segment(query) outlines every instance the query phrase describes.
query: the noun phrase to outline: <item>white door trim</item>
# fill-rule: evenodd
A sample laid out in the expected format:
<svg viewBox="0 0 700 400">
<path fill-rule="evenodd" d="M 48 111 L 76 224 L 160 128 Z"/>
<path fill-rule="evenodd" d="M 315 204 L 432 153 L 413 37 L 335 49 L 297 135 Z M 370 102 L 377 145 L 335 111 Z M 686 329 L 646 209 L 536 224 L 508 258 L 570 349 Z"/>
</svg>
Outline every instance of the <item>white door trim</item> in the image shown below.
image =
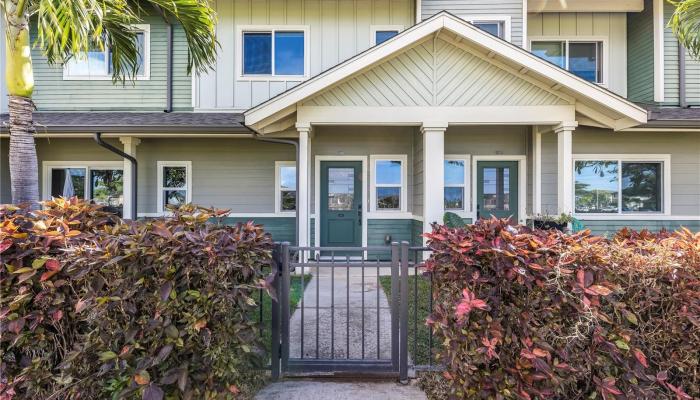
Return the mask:
<svg viewBox="0 0 700 400">
<path fill-rule="evenodd" d="M 314 247 L 320 247 L 321 227 L 320 220 L 321 216 L 320 209 L 321 196 L 320 185 L 320 167 L 322 161 L 362 161 L 362 173 L 361 177 L 362 187 L 362 247 L 367 247 L 367 241 L 368 201 L 367 159 L 367 156 L 315 155 L 314 190 L 314 237 Z"/>
<path fill-rule="evenodd" d="M 474 221 L 476 221 L 477 195 L 477 165 L 479 161 L 518 161 L 518 214 L 519 218 L 518 223 L 525 224 L 527 218 L 526 213 L 527 191 L 527 155 L 472 155 L 472 210 Z"/>
</svg>

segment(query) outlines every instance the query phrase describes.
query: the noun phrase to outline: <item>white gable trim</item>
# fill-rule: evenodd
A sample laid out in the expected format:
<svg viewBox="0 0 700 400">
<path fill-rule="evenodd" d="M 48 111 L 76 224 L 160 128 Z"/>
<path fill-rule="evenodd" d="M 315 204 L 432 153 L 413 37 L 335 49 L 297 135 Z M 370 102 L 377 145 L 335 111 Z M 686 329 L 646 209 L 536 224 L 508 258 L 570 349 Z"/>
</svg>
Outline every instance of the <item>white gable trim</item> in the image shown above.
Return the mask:
<svg viewBox="0 0 700 400">
<path fill-rule="evenodd" d="M 407 30 L 378 46 L 374 47 L 283 93 L 245 112 L 245 122 L 249 127 L 286 108 L 290 107 L 316 93 L 335 84 L 352 75 L 379 62 L 442 29 L 447 29 L 483 47 L 489 55 L 498 56 L 517 63 L 520 67 L 544 76 L 562 86 L 584 97 L 589 101 L 621 114 L 641 124 L 647 122 L 647 112 L 642 108 L 594 84 L 588 82 L 512 44 L 495 37 L 446 12 L 442 12 Z"/>
</svg>

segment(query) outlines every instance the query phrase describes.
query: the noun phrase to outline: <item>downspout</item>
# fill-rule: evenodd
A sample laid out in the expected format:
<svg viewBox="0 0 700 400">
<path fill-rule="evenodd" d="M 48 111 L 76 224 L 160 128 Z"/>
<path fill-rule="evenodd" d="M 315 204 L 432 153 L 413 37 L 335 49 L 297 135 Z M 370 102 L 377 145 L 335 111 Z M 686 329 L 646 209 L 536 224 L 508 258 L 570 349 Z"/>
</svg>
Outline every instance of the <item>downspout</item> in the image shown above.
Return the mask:
<svg viewBox="0 0 700 400">
<path fill-rule="evenodd" d="M 682 108 L 688 108 L 687 95 L 686 90 L 687 92 L 686 83 L 687 85 L 686 72 L 686 50 L 684 46 L 679 41 L 678 45 L 679 63 L 679 106 Z"/>
<path fill-rule="evenodd" d="M 167 46 L 166 77 L 166 107 L 164 112 L 169 113 L 173 111 L 173 56 L 174 52 L 173 47 L 174 35 L 173 26 L 163 11 L 160 7 L 155 6 L 156 11 L 160 14 L 166 25 Z"/>
<path fill-rule="evenodd" d="M 137 166 L 138 166 L 136 158 L 130 155 L 106 142 L 101 137 L 102 133 L 96 132 L 94 135 L 94 139 L 97 143 L 97 144 L 113 153 L 114 153 L 130 161 L 132 165 L 131 172 L 132 197 L 131 201 L 132 207 L 131 206 L 134 221 L 137 217 L 137 186 L 138 188 L 137 179 Z"/>
</svg>

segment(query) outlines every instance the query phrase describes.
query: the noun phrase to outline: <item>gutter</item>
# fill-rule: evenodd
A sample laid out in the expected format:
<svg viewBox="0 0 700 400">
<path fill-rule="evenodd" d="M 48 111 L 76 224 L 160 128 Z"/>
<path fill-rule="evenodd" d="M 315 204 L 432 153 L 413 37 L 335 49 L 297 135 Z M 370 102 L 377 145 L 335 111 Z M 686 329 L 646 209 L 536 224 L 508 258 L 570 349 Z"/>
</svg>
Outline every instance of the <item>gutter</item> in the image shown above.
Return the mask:
<svg viewBox="0 0 700 400">
<path fill-rule="evenodd" d="M 132 165 L 131 172 L 132 196 L 132 201 L 131 199 L 133 218 L 131 219 L 136 219 L 138 215 L 137 210 L 137 189 L 138 185 L 137 178 L 137 172 L 138 166 L 136 158 L 130 155 L 106 142 L 102 138 L 102 132 L 94 132 L 94 140 L 102 147 L 130 161 Z"/>
<path fill-rule="evenodd" d="M 679 41 L 678 45 L 679 65 L 679 106 L 682 108 L 688 108 L 687 95 L 687 90 L 686 86 L 687 82 L 686 76 L 686 50 L 684 46 Z"/>
</svg>

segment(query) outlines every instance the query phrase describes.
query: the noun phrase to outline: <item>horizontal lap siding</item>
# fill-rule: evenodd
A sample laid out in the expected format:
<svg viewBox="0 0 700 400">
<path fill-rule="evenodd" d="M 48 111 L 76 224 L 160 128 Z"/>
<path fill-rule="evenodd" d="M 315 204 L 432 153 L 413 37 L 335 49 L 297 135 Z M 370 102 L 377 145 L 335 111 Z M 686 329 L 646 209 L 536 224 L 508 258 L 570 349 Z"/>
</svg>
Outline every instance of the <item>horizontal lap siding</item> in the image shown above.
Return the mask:
<svg viewBox="0 0 700 400">
<path fill-rule="evenodd" d="M 238 27 L 246 25 L 305 25 L 309 27 L 310 76 L 314 76 L 365 50 L 370 47 L 370 25 L 401 25 L 406 29 L 415 22 L 413 1 L 408 0 L 221 0 L 214 3 L 218 16 L 217 36 L 221 46 L 215 70 L 202 75 L 197 82 L 195 96 L 196 107 L 203 109 L 227 109 L 244 110 L 254 106 L 300 83 L 298 79 L 276 81 L 260 80 L 238 80 L 234 62 L 236 53 Z"/>
<path fill-rule="evenodd" d="M 144 24 L 150 24 L 150 79 L 130 82 L 113 84 L 111 80 L 63 80 L 63 69 L 61 65 L 50 66 L 38 47 L 32 49 L 36 87 L 33 98 L 40 111 L 101 111 L 108 110 L 145 111 L 162 111 L 166 106 L 167 82 L 166 78 L 167 58 L 167 28 L 161 17 L 145 17 Z M 191 110 L 191 78 L 187 73 L 187 45 L 184 32 L 180 26 L 176 24 L 174 32 L 173 85 L 173 107 L 177 110 Z M 37 31 L 33 28 L 33 37 Z"/>
<path fill-rule="evenodd" d="M 9 146 L 9 139 L 4 139 L 0 139 L 0 204 L 6 204 L 12 202 L 11 189 L 10 177 L 9 168 L 9 156 L 8 152 Z"/>
<path fill-rule="evenodd" d="M 373 259 L 378 257 L 382 259 L 389 259 L 391 254 L 389 247 L 393 241 L 400 243 L 406 240 L 411 246 L 416 242 L 415 233 L 413 225 L 413 220 L 409 219 L 372 219 L 367 221 L 368 224 L 367 228 L 368 246 L 387 246 L 387 252 L 368 252 L 368 258 Z M 390 235 L 390 243 L 386 243 L 385 238 Z"/>
<path fill-rule="evenodd" d="M 627 28 L 628 42 L 628 98 L 633 101 L 649 104 L 653 102 L 654 63 L 653 56 L 653 9 L 652 0 L 645 0 L 645 7 L 643 12 L 639 13 L 632 13 L 628 14 L 628 24 Z"/>
<path fill-rule="evenodd" d="M 667 26 L 664 31 L 664 46 L 665 98 L 664 102 L 669 105 L 678 105 L 680 100 L 679 93 L 679 64 L 678 41 L 673 33 L 672 29 Z M 700 105 L 700 61 L 693 59 L 690 55 L 686 54 L 686 99 L 689 105 Z M 664 1 L 664 17 L 666 25 L 671 18 L 674 12 L 674 6 Z"/>
<path fill-rule="evenodd" d="M 652 231 L 657 232 L 663 229 L 671 231 L 677 230 L 683 227 L 695 232 L 700 232 L 700 220 L 614 220 L 600 221 L 584 220 L 582 223 L 585 229 L 590 229 L 592 234 L 609 237 L 613 236 L 616 232 L 623 228 L 630 228 L 638 231 L 645 229 Z"/>
<path fill-rule="evenodd" d="M 295 232 L 296 228 L 296 219 L 291 217 L 258 217 L 252 216 L 250 217 L 228 217 L 223 220 L 225 224 L 233 225 L 239 223 L 246 223 L 250 221 L 256 224 L 262 225 L 265 231 L 271 235 L 273 241 L 278 242 L 288 242 L 295 246 L 296 242 L 296 236 Z"/>
<path fill-rule="evenodd" d="M 522 47 L 523 27 L 523 0 L 421 0 L 421 15 L 422 19 L 426 19 L 442 11 L 447 11 L 458 16 L 466 19 L 470 19 L 481 16 L 510 16 L 511 20 L 511 42 Z"/>
</svg>

